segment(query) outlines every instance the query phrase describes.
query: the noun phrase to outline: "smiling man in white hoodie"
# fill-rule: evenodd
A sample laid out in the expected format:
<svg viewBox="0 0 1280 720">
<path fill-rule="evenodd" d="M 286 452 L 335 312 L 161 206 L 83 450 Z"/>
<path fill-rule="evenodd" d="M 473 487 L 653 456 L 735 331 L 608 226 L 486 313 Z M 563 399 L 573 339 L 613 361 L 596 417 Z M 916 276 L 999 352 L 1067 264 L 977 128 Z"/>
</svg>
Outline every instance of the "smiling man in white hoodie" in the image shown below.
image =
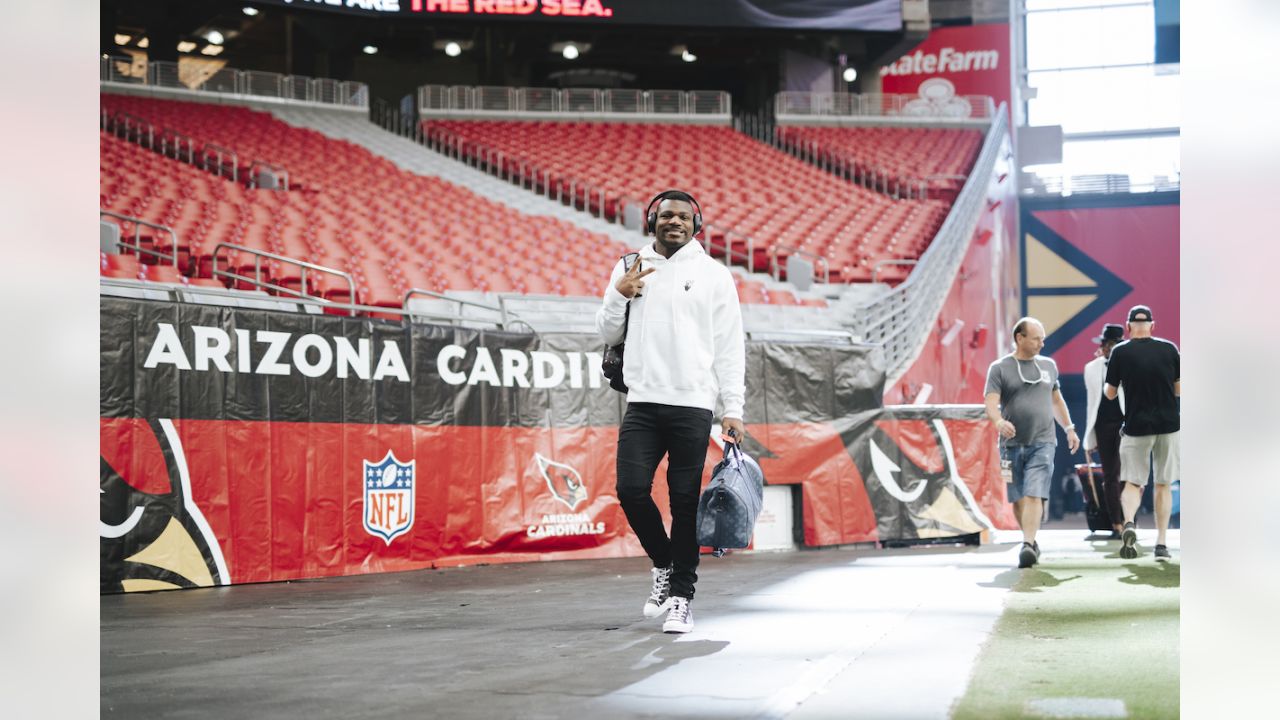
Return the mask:
<svg viewBox="0 0 1280 720">
<path fill-rule="evenodd" d="M 667 614 L 663 632 L 688 633 L 693 627 L 691 608 L 700 550 L 696 539 L 696 512 L 714 413 L 718 399 L 723 409 L 722 428 L 742 438 L 745 385 L 745 341 L 736 287 L 729 269 L 711 259 L 693 238 L 702 227 L 700 208 L 690 194 L 670 189 L 653 198 L 646 213 L 646 229 L 656 240 L 616 263 L 595 320 L 599 333 L 610 346 L 625 342 L 623 378 L 628 389 L 626 413 L 620 427 L 617 454 L 617 495 L 630 525 L 653 564 L 653 585 L 642 612 L 647 619 Z M 667 480 L 672 524 L 669 538 L 652 494 L 654 473 L 665 454 L 668 458 Z"/>
</svg>

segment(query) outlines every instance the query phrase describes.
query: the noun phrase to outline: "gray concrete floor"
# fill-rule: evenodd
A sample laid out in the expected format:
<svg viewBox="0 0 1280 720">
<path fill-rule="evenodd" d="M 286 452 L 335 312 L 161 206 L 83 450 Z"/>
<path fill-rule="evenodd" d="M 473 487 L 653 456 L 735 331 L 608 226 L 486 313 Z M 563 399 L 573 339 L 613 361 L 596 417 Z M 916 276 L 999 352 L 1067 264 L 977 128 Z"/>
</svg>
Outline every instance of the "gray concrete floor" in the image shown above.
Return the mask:
<svg viewBox="0 0 1280 720">
<path fill-rule="evenodd" d="M 498 565 L 157 593 L 101 597 L 101 713 L 102 717 L 239 718 L 598 718 L 699 717 L 729 718 L 944 717 L 967 683 L 973 661 L 1002 608 L 1017 544 L 1009 542 L 980 548 L 832 549 L 703 557 L 694 609 L 695 630 L 687 635 L 664 635 L 659 620 L 644 620 L 640 611 L 650 584 L 646 558 Z M 1079 531 L 1061 531 L 1070 542 L 1078 542 Z"/>
</svg>

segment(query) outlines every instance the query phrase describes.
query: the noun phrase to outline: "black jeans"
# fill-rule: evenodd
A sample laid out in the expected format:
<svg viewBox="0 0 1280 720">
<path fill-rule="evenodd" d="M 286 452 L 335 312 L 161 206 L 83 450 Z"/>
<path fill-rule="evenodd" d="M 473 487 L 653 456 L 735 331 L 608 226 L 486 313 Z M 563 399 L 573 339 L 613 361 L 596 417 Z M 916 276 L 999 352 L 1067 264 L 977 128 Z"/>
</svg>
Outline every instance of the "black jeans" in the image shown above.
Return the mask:
<svg viewBox="0 0 1280 720">
<path fill-rule="evenodd" d="M 710 410 L 650 403 L 629 403 L 619 433 L 617 460 L 617 496 L 630 525 L 655 567 L 672 567 L 670 595 L 693 599 L 699 561 L 699 548 L 696 538 L 696 516 L 713 415 Z M 664 454 L 668 456 L 667 482 L 672 520 L 671 534 L 668 538 L 659 510 L 651 495 L 655 472 Z"/>
<path fill-rule="evenodd" d="M 1110 520 L 1113 524 L 1123 525 L 1124 517 L 1121 505 L 1121 496 L 1123 489 L 1123 483 L 1120 479 L 1120 461 L 1119 448 L 1121 423 L 1095 424 L 1095 431 L 1097 442 L 1097 450 L 1101 461 L 1103 478 L 1103 489 Z"/>
</svg>

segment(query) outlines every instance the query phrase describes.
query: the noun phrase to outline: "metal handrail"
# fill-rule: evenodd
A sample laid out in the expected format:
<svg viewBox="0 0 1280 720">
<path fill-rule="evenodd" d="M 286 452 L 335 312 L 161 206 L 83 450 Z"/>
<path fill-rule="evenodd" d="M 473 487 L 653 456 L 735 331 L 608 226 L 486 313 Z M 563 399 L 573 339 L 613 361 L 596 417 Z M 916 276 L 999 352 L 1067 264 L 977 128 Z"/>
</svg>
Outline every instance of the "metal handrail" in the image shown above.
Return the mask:
<svg viewBox="0 0 1280 720">
<path fill-rule="evenodd" d="M 711 90 L 653 90 L 525 87 L 487 86 L 449 86 L 429 84 L 419 87 L 417 94 L 420 113 L 425 114 L 444 112 L 490 113 L 557 113 L 572 114 L 591 113 L 705 116 L 722 116 L 731 113 L 731 98 L 727 92 Z M 660 107 L 654 100 L 660 96 L 665 100 Z"/>
<path fill-rule="evenodd" d="M 919 263 L 919 259 L 896 259 L 891 258 L 887 259 L 881 259 L 874 263 L 871 274 L 871 283 L 877 282 L 877 277 L 881 267 L 888 265 L 901 265 L 914 266 Z"/>
<path fill-rule="evenodd" d="M 495 306 L 448 296 L 446 294 L 420 288 L 412 288 L 405 293 L 402 303 L 402 307 L 406 313 L 412 314 L 416 311 L 409 310 L 409 301 L 415 296 L 426 296 L 455 303 L 461 306 L 471 306 L 498 313 L 501 319 L 498 324 L 503 330 L 507 329 L 510 320 L 514 320 L 526 326 L 537 336 L 538 331 L 527 321 L 515 313 L 508 310 L 502 300 L 502 296 L 499 296 L 499 305 Z M 459 315 L 456 319 L 460 321 L 465 319 Z"/>
<path fill-rule="evenodd" d="M 208 160 L 211 155 L 217 158 L 217 174 L 220 178 L 223 174 L 224 165 L 223 158 L 224 153 L 230 156 L 231 162 L 231 174 L 232 180 L 238 182 L 238 174 L 239 166 L 237 153 L 229 148 L 210 142 L 206 142 L 202 147 L 200 156 L 202 164 L 208 169 Z"/>
<path fill-rule="evenodd" d="M 208 286 L 191 286 L 179 287 L 146 281 L 100 276 L 100 284 L 165 292 L 191 293 L 208 296 L 223 297 L 230 299 L 245 299 L 244 295 L 247 291 Z M 402 309 L 365 305 L 357 303 L 343 303 L 309 296 L 288 298 L 287 302 L 323 308 L 336 308 L 347 310 L 427 318 L 453 322 L 459 318 L 440 314 L 420 311 L 406 311 Z M 488 322 L 476 317 L 472 322 Z M 251 300 L 260 300 L 252 296 Z M 279 298 L 270 298 L 283 302 Z"/>
<path fill-rule="evenodd" d="M 258 173 L 255 171 L 261 168 L 265 168 L 274 171 L 277 176 L 283 179 L 283 190 L 289 191 L 289 171 L 282 166 L 261 160 L 252 160 L 249 170 L 249 188 L 258 188 Z"/>
<path fill-rule="evenodd" d="M 133 223 L 134 227 L 134 241 L 131 245 L 121 241 L 117 241 L 118 245 L 129 248 L 137 253 L 143 253 L 163 259 L 172 264 L 176 269 L 178 265 L 178 255 L 179 239 L 175 230 L 168 226 L 154 223 L 138 218 L 100 209 L 100 217 L 105 216 Z M 140 226 L 145 226 L 168 233 L 172 240 L 171 246 L 173 250 L 172 255 L 141 246 Z"/>
<path fill-rule="evenodd" d="M 123 138 L 130 141 L 131 120 L 134 133 L 132 141 L 142 145 L 142 130 L 146 130 L 147 148 L 153 148 L 156 131 L 153 123 L 139 116 L 123 111 L 118 111 L 108 118 L 110 130 L 119 136 L 119 132 L 123 126 Z"/>
<path fill-rule="evenodd" d="M 815 270 L 820 263 L 822 270 L 822 284 L 830 284 L 829 261 L 823 256 L 786 245 L 776 243 L 771 245 L 768 251 L 770 263 L 769 262 L 770 273 L 773 279 L 780 281 L 780 266 L 778 262 L 778 251 L 786 250 L 790 254 L 813 259 Z"/>
<path fill-rule="evenodd" d="M 302 298 L 311 298 L 323 303 L 335 305 L 332 301 L 306 292 L 308 270 L 334 275 L 345 280 L 348 284 L 351 303 L 342 304 L 343 308 L 351 304 L 350 315 L 355 316 L 354 301 L 356 297 L 356 286 L 352 276 L 347 272 L 269 252 L 225 242 L 219 242 L 214 248 L 211 257 L 213 277 L 221 277 L 238 281 L 248 282 L 256 286 Z M 263 281 L 261 273 L 263 257 L 300 268 L 300 291 Z M 246 253 L 254 257 L 254 277 L 250 278 L 237 272 L 221 271 L 218 267 L 219 252 L 224 249 Z M 226 266 L 230 268 L 230 258 L 228 257 Z"/>
<path fill-rule="evenodd" d="M 127 83 L 147 86 L 178 89 L 194 93 L 230 93 L 255 97 L 275 98 L 328 105 L 367 108 L 369 104 L 368 88 L 365 83 L 354 81 L 339 81 L 327 78 L 311 78 L 296 75 L 284 76 L 272 72 L 240 70 L 225 66 L 194 88 L 189 87 L 178 78 L 177 63 L 166 61 L 143 61 L 141 74 L 136 76 L 118 73 L 116 63 L 134 63 L 131 56 L 113 56 L 100 61 L 100 82 Z M 302 97 L 297 97 L 300 84 L 303 89 Z M 168 74 L 160 71 L 172 68 Z M 220 82 L 209 83 L 216 77 Z"/>
<path fill-rule="evenodd" d="M 195 163 L 195 139 L 185 134 L 170 128 L 163 128 L 161 132 L 161 146 L 160 151 L 162 155 L 168 156 L 168 147 L 173 146 L 173 159 L 191 163 Z M 185 160 L 180 156 L 181 140 L 186 140 L 187 156 Z"/>
<path fill-rule="evenodd" d="M 995 117 L 995 103 L 992 97 L 984 95 L 957 95 L 947 102 L 938 104 L 914 94 L 899 94 L 879 93 L 861 94 L 837 92 L 783 91 L 774 96 L 774 116 L 833 117 L 895 117 L 913 120 L 956 122 L 989 122 Z M 966 114 L 957 116 L 955 100 L 967 105 Z"/>
<path fill-rule="evenodd" d="M 706 224 L 703 229 L 703 237 L 702 244 L 706 252 L 710 257 L 712 248 L 709 231 L 714 228 L 718 232 L 723 233 L 725 237 L 724 252 L 724 266 L 730 266 L 734 258 L 743 259 L 742 265 L 751 272 L 755 272 L 754 253 L 756 245 L 754 238 L 743 233 L 738 232 L 733 229 L 712 224 Z M 732 246 L 733 237 L 742 238 L 745 242 L 746 248 L 745 252 L 734 250 Z"/>
</svg>

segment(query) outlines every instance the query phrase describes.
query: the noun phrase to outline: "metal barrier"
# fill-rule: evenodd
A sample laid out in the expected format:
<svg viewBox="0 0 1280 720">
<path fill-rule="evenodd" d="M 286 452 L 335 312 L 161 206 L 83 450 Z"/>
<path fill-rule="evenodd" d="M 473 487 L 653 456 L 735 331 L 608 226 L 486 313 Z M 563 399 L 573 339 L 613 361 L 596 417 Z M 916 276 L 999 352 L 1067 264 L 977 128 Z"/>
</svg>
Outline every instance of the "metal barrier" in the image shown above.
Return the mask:
<svg viewBox="0 0 1280 720">
<path fill-rule="evenodd" d="M 980 214 L 985 205 L 987 187 L 1000 152 L 1008 147 L 1005 142 L 1008 134 L 1007 117 L 1002 106 L 994 115 L 978 158 L 943 225 L 906 280 L 888 292 L 867 303 L 852 310 L 850 322 L 860 342 L 883 345 L 886 363 L 887 386 L 897 382 L 910 367 L 923 348 L 967 250 Z"/>
<path fill-rule="evenodd" d="M 713 224 L 706 224 L 703 229 L 703 237 L 702 244 L 708 256 L 712 256 L 713 247 L 724 251 L 723 264 L 727 267 L 731 265 L 733 260 L 741 260 L 740 264 L 745 267 L 751 272 L 755 272 L 755 251 L 756 243 L 754 238 L 725 227 L 721 227 Z M 717 234 L 721 234 L 726 238 L 723 246 L 713 246 L 711 240 L 712 230 Z M 744 252 L 733 249 L 735 238 L 740 238 L 745 248 Z"/>
<path fill-rule="evenodd" d="M 147 85 L 147 66 L 145 61 L 140 58 L 136 60 L 130 55 L 108 55 L 101 58 L 100 63 L 100 82 Z"/>
<path fill-rule="evenodd" d="M 363 83 L 292 75 L 286 76 L 273 72 L 246 70 L 224 67 L 203 78 L 194 76 L 190 71 L 185 78 L 180 71 L 180 64 L 172 61 L 148 61 L 140 55 L 137 59 L 127 56 L 106 56 L 100 59 L 100 82 L 125 83 L 156 87 L 289 100 L 368 109 L 369 103 L 368 87 Z"/>
<path fill-rule="evenodd" d="M 210 167 L 209 158 L 215 158 L 214 173 L 221 178 L 225 170 L 229 167 L 231 179 L 235 181 L 239 181 L 239 165 L 237 153 L 229 148 L 207 141 L 202 147 L 200 155 L 201 164 L 207 171 Z"/>
<path fill-rule="evenodd" d="M 425 85 L 418 88 L 418 107 L 422 114 L 457 112 L 496 113 L 615 113 L 661 115 L 728 116 L 731 110 L 731 98 L 727 92 L 711 90 L 694 91 L 575 88 L 567 89 L 493 86 L 472 87 L 468 86 Z"/>
<path fill-rule="evenodd" d="M 412 288 L 404 294 L 402 305 L 403 314 L 411 316 L 420 316 L 472 322 L 493 322 L 478 318 L 465 318 L 460 315 L 456 316 L 443 316 L 409 309 L 409 304 L 411 299 L 416 296 L 425 296 L 452 303 L 460 307 L 474 307 L 499 314 L 499 321 L 495 324 L 502 329 L 507 330 L 512 320 L 524 325 L 536 335 L 538 331 L 528 322 L 506 308 L 502 296 L 499 296 L 499 304 L 495 306 L 462 299 L 449 296 L 443 293 L 419 288 Z"/>
<path fill-rule="evenodd" d="M 247 283 L 255 287 L 289 295 L 293 297 L 311 299 L 327 305 L 341 305 L 352 316 L 356 316 L 356 287 L 352 276 L 346 272 L 268 252 L 229 243 L 221 242 L 216 245 L 211 255 L 212 277 Z M 349 289 L 349 302 L 341 304 L 335 303 L 323 297 L 312 295 L 306 291 L 308 270 L 335 276 L 345 280 Z M 300 268 L 300 290 L 296 290 L 267 281 L 262 280 L 262 262 L 264 258 Z M 252 278 L 234 271 L 219 270 L 219 253 L 224 250 L 245 253 L 253 257 L 254 274 Z M 226 267 L 230 268 L 230 256 L 228 255 Z"/>
<path fill-rule="evenodd" d="M 768 249 L 770 275 L 776 280 L 781 280 L 780 274 L 781 268 L 778 258 L 779 251 L 786 251 L 788 254 L 810 259 L 815 270 L 821 265 L 821 282 L 828 285 L 830 281 L 829 262 L 825 257 L 796 248 L 776 243 Z M 818 282 L 818 276 L 814 277 L 814 282 Z"/>
<path fill-rule="evenodd" d="M 260 187 L 259 173 L 260 169 L 266 169 L 271 171 L 282 184 L 282 188 L 285 192 L 289 190 L 289 172 L 282 166 L 260 160 L 254 160 L 250 165 L 248 186 L 255 189 Z"/>
<path fill-rule="evenodd" d="M 176 232 L 169 226 L 153 223 L 138 218 L 100 209 L 100 217 L 107 217 L 134 224 L 133 243 L 127 243 L 122 240 L 118 241 L 119 246 L 127 248 L 138 254 L 145 254 L 156 257 L 177 268 L 179 240 Z M 141 240 L 141 228 L 145 226 L 167 233 L 171 239 L 172 253 L 167 253 L 144 247 Z"/>
<path fill-rule="evenodd" d="M 774 108 L 775 116 L 831 117 L 896 117 L 916 119 L 934 119 L 958 121 L 971 120 L 990 121 L 995 115 L 995 102 L 990 96 L 976 95 L 952 96 L 929 98 L 908 94 L 862 94 L 826 92 L 783 91 L 775 95 Z"/>
</svg>

